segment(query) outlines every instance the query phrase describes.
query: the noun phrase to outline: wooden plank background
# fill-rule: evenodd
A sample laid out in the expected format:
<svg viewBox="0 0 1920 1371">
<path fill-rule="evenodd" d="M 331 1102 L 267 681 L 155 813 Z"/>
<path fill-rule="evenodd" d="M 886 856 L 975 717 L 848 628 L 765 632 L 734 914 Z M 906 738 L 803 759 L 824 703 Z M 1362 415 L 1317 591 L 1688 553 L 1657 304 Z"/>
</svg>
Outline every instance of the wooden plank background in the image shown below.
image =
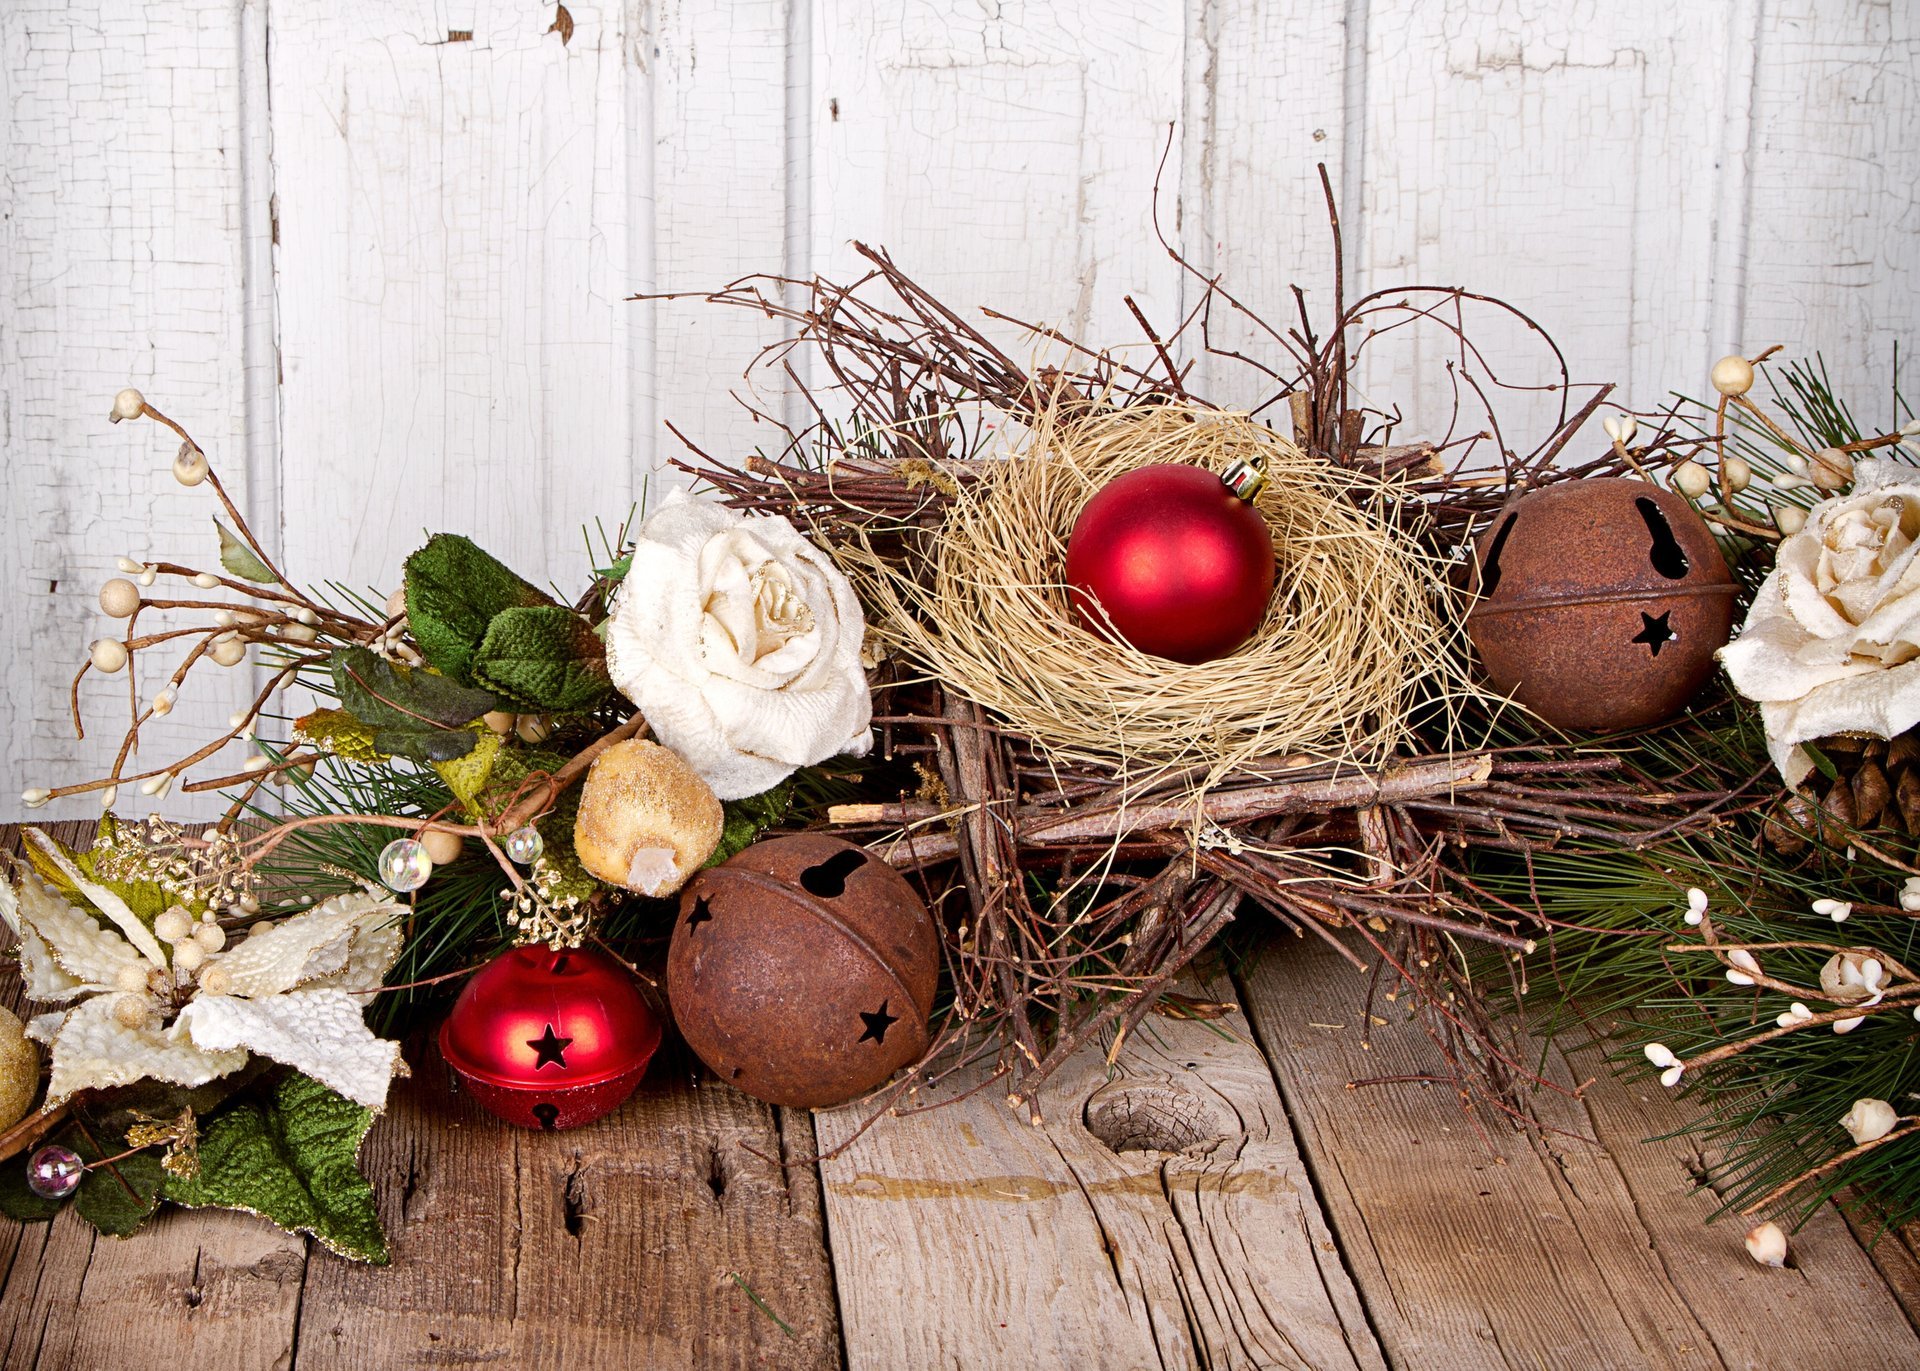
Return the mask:
<svg viewBox="0 0 1920 1371">
<path fill-rule="evenodd" d="M 1332 275 L 1314 162 L 1329 164 L 1348 232 L 1348 289 L 1456 282 L 1509 295 L 1554 333 L 1580 376 L 1621 381 L 1628 402 L 1651 405 L 1733 347 L 1822 351 L 1836 380 L 1876 420 L 1888 406 L 1893 344 L 1907 328 L 1920 251 L 1911 188 L 1920 171 L 1920 40 L 1912 7 L 1869 0 L 1575 0 L 1345 0 L 1003 0 L 904 6 L 877 0 L 577 0 L 564 43 L 553 5 L 521 0 L 78 0 L 1 6 L 0 429 L 10 480 L 0 526 L 0 816 L 19 817 L 18 791 L 102 766 L 113 735 L 113 689 L 88 690 L 91 736 L 77 742 L 66 720 L 67 680 L 100 622 L 92 597 L 117 556 L 208 551 L 208 498 L 171 482 L 165 434 L 103 422 L 110 395 L 130 381 L 191 427 L 296 575 L 388 589 L 424 528 L 472 533 L 536 580 L 580 581 L 582 523 L 619 520 L 677 449 L 662 421 L 734 455 L 764 439 L 728 395 L 770 325 L 749 317 L 624 301 L 634 291 L 711 286 L 752 270 L 846 271 L 853 238 L 879 243 L 957 304 L 987 303 L 1118 343 L 1136 338 L 1122 295 L 1170 322 L 1194 294 L 1153 236 L 1153 184 L 1162 228 L 1198 265 L 1277 313 L 1297 280 L 1327 309 Z M 1438 425 L 1449 389 L 1438 337 L 1411 334 L 1379 349 L 1362 374 L 1369 400 L 1403 407 L 1409 435 Z M 224 719 L 247 684 L 244 671 L 218 682 L 198 672 L 168 726 L 186 738 Z M 1502 415 L 1515 440 L 1539 436 L 1539 406 L 1517 400 Z M 1515 335 L 1508 378 L 1537 377 L 1543 355 Z"/>
</svg>

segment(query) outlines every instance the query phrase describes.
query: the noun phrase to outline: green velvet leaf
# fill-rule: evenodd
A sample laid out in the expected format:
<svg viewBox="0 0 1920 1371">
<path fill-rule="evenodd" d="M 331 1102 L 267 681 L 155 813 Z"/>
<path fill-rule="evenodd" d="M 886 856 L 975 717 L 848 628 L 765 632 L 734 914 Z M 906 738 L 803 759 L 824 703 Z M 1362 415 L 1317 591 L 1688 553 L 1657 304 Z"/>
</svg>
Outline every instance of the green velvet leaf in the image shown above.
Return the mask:
<svg viewBox="0 0 1920 1371">
<path fill-rule="evenodd" d="M 581 614 L 560 605 L 508 608 L 494 617 L 471 663 L 471 678 L 528 710 L 561 713 L 588 709 L 611 693 L 603 643 Z"/>
<path fill-rule="evenodd" d="M 147 1150 L 123 1157 L 97 1169 L 90 1167 L 72 1198 L 76 1211 L 99 1231 L 114 1237 L 130 1237 L 158 1210 L 165 1175 L 157 1151 Z M 83 1157 L 90 1160 L 97 1154 L 82 1141 L 77 1145 L 68 1140 Z"/>
<path fill-rule="evenodd" d="M 787 780 L 756 796 L 725 802 L 723 806 L 723 830 L 719 843 L 705 865 L 716 866 L 740 852 L 757 840 L 762 833 L 784 821 L 794 802 L 794 782 Z"/>
<path fill-rule="evenodd" d="M 477 737 L 470 724 L 502 703 L 492 694 L 468 688 L 433 672 L 394 664 L 359 646 L 336 650 L 330 664 L 336 691 L 346 711 L 372 730 L 371 743 L 376 751 L 426 762 L 451 760 L 470 753 Z"/>
<path fill-rule="evenodd" d="M 405 561 L 405 585 L 409 631 L 428 662 L 437 670 L 463 683 L 472 683 L 471 664 L 495 616 L 509 609 L 555 604 L 552 598 L 531 585 L 466 537 L 438 533 Z"/>
<path fill-rule="evenodd" d="M 349 1258 L 384 1264 L 388 1258 L 385 1236 L 376 1211 L 372 1187 L 358 1169 L 358 1149 L 375 1116 L 371 1112 L 299 1073 L 289 1073 L 255 1096 L 235 1104 L 204 1126 L 199 1147 L 199 1173 L 194 1179 L 166 1178 L 165 1198 L 187 1206 L 234 1208 L 260 1214 L 288 1231 L 310 1233 L 331 1250 Z"/>
<path fill-rule="evenodd" d="M 219 555 L 222 566 L 231 575 L 258 583 L 276 584 L 279 580 L 250 547 L 229 529 L 216 517 L 214 521 L 219 538 Z"/>
</svg>

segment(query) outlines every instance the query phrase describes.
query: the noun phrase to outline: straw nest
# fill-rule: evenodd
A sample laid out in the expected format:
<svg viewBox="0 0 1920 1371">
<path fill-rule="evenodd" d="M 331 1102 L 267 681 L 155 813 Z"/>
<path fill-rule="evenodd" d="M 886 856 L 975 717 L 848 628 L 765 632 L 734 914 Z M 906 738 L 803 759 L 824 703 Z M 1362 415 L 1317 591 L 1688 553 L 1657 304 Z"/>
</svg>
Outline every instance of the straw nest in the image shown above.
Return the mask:
<svg viewBox="0 0 1920 1371">
<path fill-rule="evenodd" d="M 1127 775 L 1196 765 L 1217 776 L 1256 756 L 1379 765 L 1408 737 L 1410 714 L 1423 703 L 1446 702 L 1469 692 L 1446 603 L 1445 568 L 1389 516 L 1398 492 L 1392 484 L 1317 460 L 1250 417 L 1178 404 L 1152 404 L 1082 413 L 1044 412 L 1010 456 L 961 493 L 923 559 L 888 558 L 866 543 L 842 549 L 882 641 L 1063 759 L 1114 767 Z M 1083 506 L 1113 478 L 1141 466 L 1178 462 L 1221 472 L 1236 458 L 1256 462 L 1269 479 L 1256 505 L 1271 529 L 1277 562 L 1275 591 L 1265 622 L 1254 638 L 1228 657 L 1196 665 L 1179 664 L 1094 635 L 1075 621 L 1062 578 L 1068 537 Z"/>
</svg>

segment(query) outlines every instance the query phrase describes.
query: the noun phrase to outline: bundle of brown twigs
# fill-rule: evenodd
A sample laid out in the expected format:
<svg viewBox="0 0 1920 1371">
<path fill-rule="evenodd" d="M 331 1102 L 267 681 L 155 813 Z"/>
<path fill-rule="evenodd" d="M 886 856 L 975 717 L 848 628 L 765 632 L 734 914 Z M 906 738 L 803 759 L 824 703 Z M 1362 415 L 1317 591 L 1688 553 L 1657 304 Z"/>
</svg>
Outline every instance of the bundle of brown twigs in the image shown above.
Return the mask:
<svg viewBox="0 0 1920 1371">
<path fill-rule="evenodd" d="M 1458 856 L 1469 844 L 1530 855 L 1579 837 L 1637 848 L 1713 822 L 1738 792 L 1640 772 L 1626 754 L 1553 736 L 1495 702 L 1418 713 L 1386 763 L 1293 750 L 1141 773 L 1022 731 L 908 647 L 894 656 L 875 702 L 883 755 L 917 783 L 834 811 L 832 821 L 919 878 L 946 919 L 954 1006 L 926 1067 L 994 1059 L 1014 1102 L 1038 1114 L 1035 1091 L 1071 1053 L 1109 1032 L 1114 1053 L 1185 968 L 1240 913 L 1254 908 L 1374 969 L 1374 990 L 1413 993 L 1462 1093 L 1523 1116 L 1525 1089 L 1542 1083 L 1467 971 L 1469 955 L 1497 949 L 1514 977 L 1541 926 L 1536 914 L 1481 889 Z M 735 464 L 693 449 L 686 467 L 738 508 L 787 515 L 857 563 L 882 558 L 901 576 L 921 576 L 954 508 L 993 476 L 1009 434 L 1045 429 L 1063 403 L 1083 414 L 1169 404 L 1214 408 L 1187 387 L 1195 357 L 1252 368 L 1272 389 L 1256 407 L 1313 461 L 1368 477 L 1364 489 L 1394 491 L 1390 517 L 1438 563 L 1454 562 L 1511 492 L 1562 479 L 1627 473 L 1631 461 L 1619 446 L 1585 463 L 1561 462 L 1579 428 L 1606 403 L 1610 386 L 1576 387 L 1552 345 L 1558 418 L 1531 452 L 1507 446 L 1489 397 L 1501 384 L 1466 332 L 1464 306 L 1503 312 L 1545 340 L 1545 332 L 1507 305 L 1459 289 L 1409 288 L 1337 303 L 1332 328 L 1317 335 L 1300 294 L 1297 325 L 1271 325 L 1191 266 L 1199 300 L 1174 330 L 1159 333 L 1135 306 L 1145 344 L 1123 354 L 1024 324 L 1055 364 L 1025 367 L 984 330 L 1021 322 L 987 311 L 980 326 L 928 293 L 880 251 L 859 246 L 869 270 L 851 285 L 755 276 L 698 299 L 752 309 L 785 322 L 790 335 L 756 360 L 802 397 L 809 418 L 797 425 L 749 403 L 783 439 L 773 452 Z M 1370 340 L 1409 322 L 1441 328 L 1455 341 L 1455 390 L 1485 411 L 1436 442 L 1392 442 L 1399 415 L 1349 405 L 1349 377 Z M 1212 341 L 1224 314 L 1273 346 L 1266 360 Z M 1351 934 L 1376 954 L 1363 962 Z"/>
</svg>

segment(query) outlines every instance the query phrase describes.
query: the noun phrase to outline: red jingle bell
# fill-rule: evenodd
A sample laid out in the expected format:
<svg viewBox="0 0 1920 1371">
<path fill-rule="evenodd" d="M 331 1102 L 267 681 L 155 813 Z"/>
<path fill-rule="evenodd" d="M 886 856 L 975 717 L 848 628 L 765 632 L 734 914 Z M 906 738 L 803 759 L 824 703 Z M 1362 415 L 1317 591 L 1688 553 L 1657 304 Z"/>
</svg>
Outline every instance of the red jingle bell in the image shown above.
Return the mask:
<svg viewBox="0 0 1920 1371">
<path fill-rule="evenodd" d="M 438 1036 L 442 1055 L 477 1101 L 509 1124 L 548 1131 L 579 1126 L 613 1111 L 635 1090 L 661 1040 L 662 1028 L 623 968 L 602 953 L 580 949 L 554 950 L 538 945 L 516 948 L 491 961 L 468 981 Z"/>
<path fill-rule="evenodd" d="M 1251 503 L 1262 482 L 1257 472 L 1240 463 L 1225 477 L 1192 465 L 1163 464 L 1139 468 L 1111 481 L 1082 509 L 1069 538 L 1065 574 L 1076 615 L 1084 626 L 1103 637 L 1115 633 L 1141 651 L 1190 665 L 1228 655 L 1251 637 L 1263 621 L 1275 581 L 1275 561 L 1270 529 Z"/>
</svg>

